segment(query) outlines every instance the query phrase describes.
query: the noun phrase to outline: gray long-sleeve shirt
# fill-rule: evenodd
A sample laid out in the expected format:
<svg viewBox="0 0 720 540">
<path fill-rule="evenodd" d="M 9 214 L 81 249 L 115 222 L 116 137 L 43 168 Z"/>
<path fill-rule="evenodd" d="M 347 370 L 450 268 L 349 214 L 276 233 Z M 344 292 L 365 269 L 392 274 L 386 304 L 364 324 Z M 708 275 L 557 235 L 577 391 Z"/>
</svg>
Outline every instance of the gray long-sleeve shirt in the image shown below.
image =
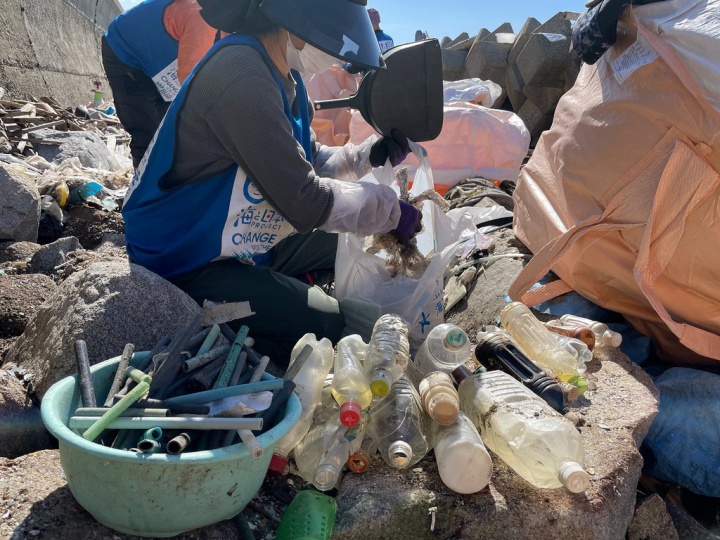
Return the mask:
<svg viewBox="0 0 720 540">
<path fill-rule="evenodd" d="M 177 119 L 177 139 L 173 167 L 161 182 L 161 187 L 168 188 L 201 181 L 236 164 L 240 165 L 267 200 L 300 232 L 307 232 L 322 225 L 327 219 L 333 204 L 333 195 L 326 183 L 322 182 L 305 157 L 305 152 L 293 136 L 292 129 L 284 112 L 282 97 L 268 65 L 256 50 L 247 45 L 228 45 L 216 52 L 194 76 Z M 277 72 L 293 109 L 306 103 L 296 104 L 295 81 Z"/>
</svg>

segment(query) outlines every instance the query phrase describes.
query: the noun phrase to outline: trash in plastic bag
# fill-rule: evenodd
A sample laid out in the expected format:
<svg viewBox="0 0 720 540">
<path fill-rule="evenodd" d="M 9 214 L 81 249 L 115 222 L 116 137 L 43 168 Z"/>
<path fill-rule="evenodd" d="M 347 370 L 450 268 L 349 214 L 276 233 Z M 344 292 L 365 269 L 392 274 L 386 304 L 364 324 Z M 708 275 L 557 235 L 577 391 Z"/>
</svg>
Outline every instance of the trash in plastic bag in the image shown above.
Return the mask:
<svg viewBox="0 0 720 540">
<path fill-rule="evenodd" d="M 670 368 L 653 381 L 660 392 L 659 411 L 652 424 L 641 449 L 645 460 L 645 472 L 657 478 L 677 483 L 699 494 L 712 497 L 720 497 L 720 432 L 717 428 L 720 423 L 720 376 L 709 372 L 686 368 Z"/>
<path fill-rule="evenodd" d="M 340 234 L 336 259 L 336 274 L 335 295 L 337 299 L 353 298 L 380 305 L 382 313 L 394 313 L 403 317 L 410 325 L 410 344 L 414 350 L 420 345 L 431 329 L 444 321 L 443 291 L 445 274 L 451 262 L 456 258 L 460 237 L 467 231 L 474 236 L 476 231 L 468 214 L 463 213 L 454 219 L 448 216 L 432 201 L 425 201 L 423 208 L 423 219 L 424 229 L 417 237 L 418 249 L 430 262 L 420 277 L 410 277 L 403 275 L 392 277 L 386 266 L 382 253 L 370 254 L 366 252 L 366 239 L 350 234 Z M 423 148 L 412 142 L 411 147 L 420 164 L 414 176 L 410 194 L 417 196 L 429 189 L 433 189 L 433 175 L 428 157 Z M 391 167 L 387 165 L 365 177 L 363 181 L 392 185 L 394 178 Z"/>
<path fill-rule="evenodd" d="M 499 99 L 503 92 L 502 87 L 493 81 L 472 78 L 455 81 L 444 81 L 444 101 L 445 105 L 451 105 L 461 103 L 467 103 L 480 105 L 490 108 Z"/>
</svg>

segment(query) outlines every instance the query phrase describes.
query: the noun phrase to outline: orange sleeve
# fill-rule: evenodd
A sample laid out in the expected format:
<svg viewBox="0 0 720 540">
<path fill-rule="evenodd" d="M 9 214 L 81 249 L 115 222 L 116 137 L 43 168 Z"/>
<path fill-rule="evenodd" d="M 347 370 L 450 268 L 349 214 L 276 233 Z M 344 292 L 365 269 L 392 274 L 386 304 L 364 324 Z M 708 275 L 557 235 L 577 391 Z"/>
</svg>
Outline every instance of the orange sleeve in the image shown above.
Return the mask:
<svg viewBox="0 0 720 540">
<path fill-rule="evenodd" d="M 177 40 L 179 45 L 178 60 L 178 76 L 182 83 L 195 66 L 212 46 L 216 38 L 217 30 L 209 26 L 200 15 L 200 7 L 195 0 L 176 0 L 165 9 L 163 21 L 165 28 L 172 37 Z"/>
</svg>

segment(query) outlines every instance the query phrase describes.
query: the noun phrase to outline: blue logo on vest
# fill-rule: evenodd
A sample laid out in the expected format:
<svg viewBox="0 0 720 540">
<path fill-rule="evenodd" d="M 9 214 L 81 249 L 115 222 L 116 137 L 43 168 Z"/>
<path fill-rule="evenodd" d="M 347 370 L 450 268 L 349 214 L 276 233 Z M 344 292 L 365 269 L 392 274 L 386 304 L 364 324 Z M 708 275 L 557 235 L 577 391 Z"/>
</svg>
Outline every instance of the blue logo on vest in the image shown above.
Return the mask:
<svg viewBox="0 0 720 540">
<path fill-rule="evenodd" d="M 244 185 L 243 190 L 243 194 L 246 200 L 254 204 L 260 204 L 265 200 L 261 193 L 257 189 L 254 185 L 249 178 L 247 178 Z"/>
</svg>

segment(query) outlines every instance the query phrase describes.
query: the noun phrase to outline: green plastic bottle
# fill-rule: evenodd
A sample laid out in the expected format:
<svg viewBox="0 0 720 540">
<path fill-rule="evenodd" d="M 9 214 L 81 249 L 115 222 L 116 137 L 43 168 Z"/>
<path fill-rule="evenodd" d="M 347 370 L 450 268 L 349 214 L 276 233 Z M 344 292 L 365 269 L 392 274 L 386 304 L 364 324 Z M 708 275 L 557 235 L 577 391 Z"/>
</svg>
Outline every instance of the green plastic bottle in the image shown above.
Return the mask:
<svg viewBox="0 0 720 540">
<path fill-rule="evenodd" d="M 337 507 L 335 499 L 314 490 L 305 490 L 299 492 L 283 514 L 276 536 L 276 540 L 330 540 L 335 521 Z"/>
</svg>

